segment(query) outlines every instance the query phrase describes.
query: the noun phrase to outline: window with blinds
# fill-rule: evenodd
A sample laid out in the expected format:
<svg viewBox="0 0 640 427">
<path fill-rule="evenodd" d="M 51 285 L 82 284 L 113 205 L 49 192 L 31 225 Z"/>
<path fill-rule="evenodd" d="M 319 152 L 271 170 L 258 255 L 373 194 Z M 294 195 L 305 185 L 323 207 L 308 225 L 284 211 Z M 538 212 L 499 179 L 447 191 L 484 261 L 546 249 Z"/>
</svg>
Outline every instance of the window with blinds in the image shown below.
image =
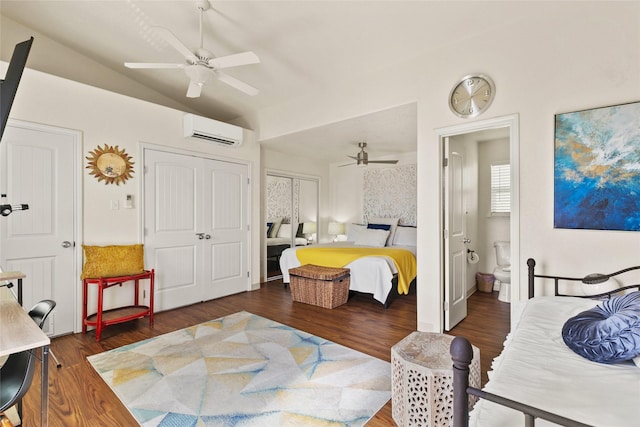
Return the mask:
<svg viewBox="0 0 640 427">
<path fill-rule="evenodd" d="M 510 164 L 498 164 L 496 165 L 491 165 L 491 214 L 510 214 Z"/>
</svg>

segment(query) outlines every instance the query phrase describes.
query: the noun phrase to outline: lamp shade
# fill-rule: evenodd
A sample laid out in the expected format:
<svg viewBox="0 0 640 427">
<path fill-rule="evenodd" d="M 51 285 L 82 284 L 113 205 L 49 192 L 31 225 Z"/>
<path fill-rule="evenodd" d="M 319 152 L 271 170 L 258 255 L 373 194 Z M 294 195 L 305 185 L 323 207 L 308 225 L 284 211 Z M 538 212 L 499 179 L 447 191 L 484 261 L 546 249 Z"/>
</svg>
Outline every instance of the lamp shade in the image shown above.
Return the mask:
<svg viewBox="0 0 640 427">
<path fill-rule="evenodd" d="M 304 222 L 303 225 L 302 233 L 305 234 L 311 234 L 316 232 L 317 230 L 316 223 L 314 222 Z"/>
<path fill-rule="evenodd" d="M 345 225 L 344 223 L 334 222 L 330 222 L 328 225 L 328 234 L 331 235 L 344 235 L 345 233 Z"/>
</svg>

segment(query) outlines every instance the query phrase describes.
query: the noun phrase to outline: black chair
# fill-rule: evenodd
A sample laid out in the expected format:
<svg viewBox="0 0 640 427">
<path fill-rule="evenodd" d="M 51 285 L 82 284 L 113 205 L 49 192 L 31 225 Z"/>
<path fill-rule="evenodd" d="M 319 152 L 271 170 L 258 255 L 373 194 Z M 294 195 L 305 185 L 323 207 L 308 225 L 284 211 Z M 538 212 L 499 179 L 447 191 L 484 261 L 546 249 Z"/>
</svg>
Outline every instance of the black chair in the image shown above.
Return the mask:
<svg viewBox="0 0 640 427">
<path fill-rule="evenodd" d="M 33 379 L 35 368 L 35 359 L 34 350 L 28 350 L 10 355 L 0 369 L 0 413 L 17 404 L 18 415 L 22 419 L 22 398 L 28 390 Z"/>
<path fill-rule="evenodd" d="M 46 299 L 36 303 L 28 313 L 29 315 L 40 328 L 42 329 L 47 318 L 56 306 L 56 301 Z M 55 362 L 57 368 L 62 367 L 52 350 L 50 348 L 49 354 Z"/>
</svg>

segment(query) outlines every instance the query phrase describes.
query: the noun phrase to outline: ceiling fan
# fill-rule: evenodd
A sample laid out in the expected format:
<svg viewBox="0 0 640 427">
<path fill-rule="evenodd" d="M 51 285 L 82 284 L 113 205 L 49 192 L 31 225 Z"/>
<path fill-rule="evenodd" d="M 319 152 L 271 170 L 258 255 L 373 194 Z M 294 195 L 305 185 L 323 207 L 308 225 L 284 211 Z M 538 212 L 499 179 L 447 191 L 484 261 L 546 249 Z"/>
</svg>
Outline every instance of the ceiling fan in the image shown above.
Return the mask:
<svg viewBox="0 0 640 427">
<path fill-rule="evenodd" d="M 367 143 L 365 142 L 359 142 L 358 147 L 360 148 L 360 152 L 358 152 L 356 156 L 346 156 L 355 160 L 356 160 L 356 163 L 349 164 L 341 166 L 348 166 L 352 165 L 365 166 L 370 163 L 385 164 L 397 164 L 398 160 L 368 160 L 368 154 L 365 150 Z"/>
<path fill-rule="evenodd" d="M 260 93 L 258 89 L 219 70 L 233 67 L 259 63 L 260 61 L 257 55 L 251 51 L 220 57 L 216 57 L 203 47 L 203 13 L 210 8 L 208 0 L 198 0 L 195 5 L 200 12 L 200 47 L 193 51 L 188 48 L 168 29 L 161 27 L 153 27 L 154 31 L 185 57 L 185 63 L 137 63 L 127 62 L 123 64 L 127 67 L 134 69 L 183 69 L 190 80 L 186 96 L 190 98 L 198 98 L 201 94 L 202 88 L 212 75 L 216 77 L 221 81 L 250 96 L 254 96 Z"/>
</svg>

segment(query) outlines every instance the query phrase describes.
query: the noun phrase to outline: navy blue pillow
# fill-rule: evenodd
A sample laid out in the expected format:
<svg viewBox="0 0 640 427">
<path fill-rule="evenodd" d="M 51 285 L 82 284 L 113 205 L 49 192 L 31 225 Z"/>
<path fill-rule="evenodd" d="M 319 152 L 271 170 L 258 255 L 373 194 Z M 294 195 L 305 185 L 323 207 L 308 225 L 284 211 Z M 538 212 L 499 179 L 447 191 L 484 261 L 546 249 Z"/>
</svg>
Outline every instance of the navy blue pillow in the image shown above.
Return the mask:
<svg viewBox="0 0 640 427">
<path fill-rule="evenodd" d="M 267 222 L 267 229 L 266 233 L 267 237 L 269 237 L 271 230 L 273 226 L 273 222 Z"/>
<path fill-rule="evenodd" d="M 567 346 L 576 353 L 592 361 L 609 364 L 622 362 L 632 359 L 640 354 L 640 292 L 634 292 L 630 294 L 612 298 L 593 308 L 583 312 L 567 320 L 562 329 L 562 337 Z"/>
<path fill-rule="evenodd" d="M 391 225 L 389 224 L 368 224 L 367 227 L 369 229 L 379 229 L 388 231 L 391 229 Z"/>
</svg>

